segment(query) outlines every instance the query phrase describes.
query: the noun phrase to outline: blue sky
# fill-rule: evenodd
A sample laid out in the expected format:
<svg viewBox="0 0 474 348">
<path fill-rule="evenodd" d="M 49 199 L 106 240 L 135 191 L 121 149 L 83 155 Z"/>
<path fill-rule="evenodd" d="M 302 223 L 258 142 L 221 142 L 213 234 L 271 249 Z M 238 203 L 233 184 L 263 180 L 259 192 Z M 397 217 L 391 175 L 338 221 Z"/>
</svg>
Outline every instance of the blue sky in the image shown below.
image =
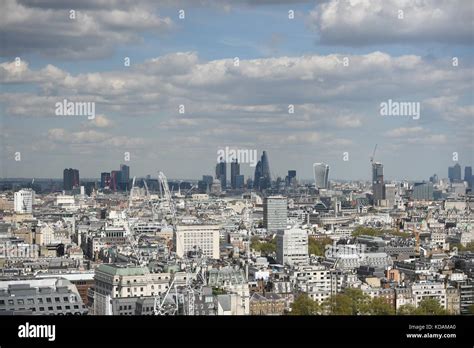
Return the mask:
<svg viewBox="0 0 474 348">
<path fill-rule="evenodd" d="M 115 169 L 123 160 L 125 152 L 130 153 L 132 175 L 155 175 L 159 169 L 175 178 L 197 178 L 204 174 L 213 174 L 217 150 L 226 146 L 241 149 L 267 150 L 273 175 L 283 177 L 288 169 L 296 169 L 300 178 L 311 178 L 312 162 L 326 162 L 331 166 L 330 178 L 365 179 L 369 177 L 369 157 L 376 142 L 378 146 L 377 160 L 384 162 L 388 179 L 426 179 L 434 173 L 446 178 L 455 151 L 462 166 L 473 164 L 473 8 L 469 2 L 436 0 L 408 4 L 400 0 L 337 1 L 333 0 L 311 2 L 275 1 L 265 4 L 248 1 L 102 1 L 100 6 L 89 0 L 82 2 L 73 22 L 67 17 L 75 2 L 6 0 L 0 28 L 5 38 L 0 62 L 1 96 L 1 176 L 6 177 L 60 177 L 64 167 L 79 168 L 82 177 L 97 177 L 100 172 Z M 65 98 L 80 102 L 96 102 L 97 117 L 93 120 L 82 117 L 59 117 L 54 114 L 54 104 Z M 421 103 L 420 120 L 405 116 L 382 117 L 379 112 L 380 103 L 389 100 Z M 251 176 L 253 169 L 243 163 L 242 172 Z M 131 67 L 123 67 L 123 57 L 131 57 Z M 240 67 L 233 66 L 233 57 L 240 57 Z M 185 9 L 185 19 L 178 19 L 179 9 Z M 186 107 L 185 115 L 177 112 L 179 104 Z M 288 10 L 295 10 L 295 19 L 288 19 Z M 21 57 L 22 66 L 15 66 L 14 58 Z M 349 57 L 349 67 L 343 67 L 343 57 Z M 288 114 L 289 104 L 294 105 L 295 114 Z M 452 66 L 453 57 L 459 58 L 459 66 Z M 21 161 L 15 161 L 16 152 L 21 152 Z M 401 9 L 405 18 L 396 17 Z M 342 160 L 347 151 L 350 160 Z"/>
</svg>

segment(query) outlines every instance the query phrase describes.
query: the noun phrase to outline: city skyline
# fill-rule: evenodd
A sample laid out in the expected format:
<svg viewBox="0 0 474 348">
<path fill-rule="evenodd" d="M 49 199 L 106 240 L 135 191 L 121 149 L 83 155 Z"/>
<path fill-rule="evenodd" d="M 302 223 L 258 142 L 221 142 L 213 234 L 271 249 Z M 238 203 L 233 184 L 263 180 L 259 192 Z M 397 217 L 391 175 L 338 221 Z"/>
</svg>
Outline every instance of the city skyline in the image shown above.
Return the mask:
<svg viewBox="0 0 474 348">
<path fill-rule="evenodd" d="M 0 79 L 3 89 L 0 117 L 1 177 L 56 177 L 65 167 L 80 168 L 83 177 L 96 177 L 102 170 L 123 162 L 128 153 L 133 171 L 142 176 L 164 170 L 172 178 L 199 178 L 203 173 L 212 174 L 216 152 L 227 147 L 268 151 L 272 162 L 272 176 L 285 176 L 288 169 L 295 169 L 301 178 L 312 178 L 312 163 L 321 162 L 330 164 L 332 177 L 350 180 L 370 177 L 369 159 L 375 142 L 380 146 L 375 160 L 383 162 L 387 179 L 406 178 L 421 180 L 435 173 L 444 178 L 445 168 L 454 164 L 454 156 L 463 166 L 474 163 L 472 115 L 473 39 L 471 23 L 472 9 L 467 2 L 436 1 L 410 4 L 397 0 L 384 1 L 372 0 L 366 3 L 326 1 L 313 3 L 301 1 L 240 2 L 207 2 L 196 4 L 190 1 L 168 2 L 113 3 L 105 1 L 98 4 L 42 3 L 8 0 L 6 4 L 9 15 L 1 24 L 6 36 L 0 64 Z M 90 103 L 82 110 L 94 113 L 69 116 L 65 111 L 69 102 Z M 253 168 L 243 164 L 240 170 L 247 177 L 253 175 Z M 121 21 L 128 12 L 132 14 L 126 24 Z M 357 21 L 350 20 L 355 12 L 360 14 Z M 417 25 L 418 21 L 426 21 L 428 27 Z M 74 19 L 69 13 L 75 5 Z"/>
</svg>

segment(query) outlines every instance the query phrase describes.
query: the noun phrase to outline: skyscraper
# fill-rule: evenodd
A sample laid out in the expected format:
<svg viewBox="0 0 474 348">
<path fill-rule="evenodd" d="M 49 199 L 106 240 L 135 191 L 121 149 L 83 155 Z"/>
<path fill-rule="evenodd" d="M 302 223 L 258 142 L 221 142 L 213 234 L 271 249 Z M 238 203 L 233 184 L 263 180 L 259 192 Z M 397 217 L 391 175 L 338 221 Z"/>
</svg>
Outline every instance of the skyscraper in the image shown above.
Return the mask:
<svg viewBox="0 0 474 348">
<path fill-rule="evenodd" d="M 261 158 L 258 162 L 256 166 L 254 180 L 254 188 L 260 191 L 271 187 L 271 179 L 269 163 L 268 157 L 266 151 L 263 151 Z"/>
<path fill-rule="evenodd" d="M 124 164 L 121 164 L 120 167 L 121 176 L 120 179 L 120 189 L 125 191 L 128 190 L 129 183 L 130 177 L 130 167 Z"/>
<path fill-rule="evenodd" d="M 222 190 L 225 190 L 227 186 L 226 177 L 226 164 L 225 160 L 221 157 L 219 163 L 217 163 L 216 168 L 216 179 L 217 179 L 221 182 L 221 186 Z"/>
<path fill-rule="evenodd" d="M 377 162 L 373 162 L 372 165 L 372 188 L 373 194 L 374 204 L 378 205 L 378 201 L 386 199 L 385 198 L 385 192 L 384 179 L 383 166 L 381 163 Z"/>
<path fill-rule="evenodd" d="M 120 171 L 113 171 L 111 172 L 110 183 L 110 189 L 114 191 L 117 191 L 118 188 L 119 190 L 120 184 L 122 182 L 121 178 L 122 172 Z"/>
<path fill-rule="evenodd" d="M 76 187 L 79 187 L 80 178 L 79 177 L 79 170 L 70 168 L 69 169 L 65 168 L 63 172 L 63 186 L 64 190 L 71 190 Z"/>
<path fill-rule="evenodd" d="M 264 199 L 263 214 L 263 224 L 267 231 L 268 232 L 275 232 L 285 230 L 287 226 L 287 198 L 282 196 L 269 196 Z"/>
<path fill-rule="evenodd" d="M 329 165 L 322 163 L 314 163 L 313 166 L 315 185 L 317 189 L 324 189 L 328 188 Z"/>
<path fill-rule="evenodd" d="M 461 167 L 457 162 L 453 167 L 449 167 L 448 170 L 448 177 L 450 181 L 450 182 L 454 183 L 455 182 L 460 182 L 461 180 Z"/>
<path fill-rule="evenodd" d="M 288 173 L 287 177 L 285 179 L 286 186 L 289 186 L 293 184 L 296 179 L 296 170 L 289 170 Z"/>
<path fill-rule="evenodd" d="M 237 176 L 241 175 L 240 174 L 240 164 L 239 164 L 237 159 L 234 159 L 231 163 L 231 185 L 232 189 L 236 189 L 237 187 Z"/>
<path fill-rule="evenodd" d="M 110 184 L 111 176 L 109 172 L 102 172 L 101 175 L 101 188 L 103 189 L 107 187 L 110 187 Z"/>
<path fill-rule="evenodd" d="M 469 183 L 470 183 L 472 175 L 472 167 L 470 166 L 466 166 L 464 172 L 464 181 L 468 182 Z"/>
</svg>

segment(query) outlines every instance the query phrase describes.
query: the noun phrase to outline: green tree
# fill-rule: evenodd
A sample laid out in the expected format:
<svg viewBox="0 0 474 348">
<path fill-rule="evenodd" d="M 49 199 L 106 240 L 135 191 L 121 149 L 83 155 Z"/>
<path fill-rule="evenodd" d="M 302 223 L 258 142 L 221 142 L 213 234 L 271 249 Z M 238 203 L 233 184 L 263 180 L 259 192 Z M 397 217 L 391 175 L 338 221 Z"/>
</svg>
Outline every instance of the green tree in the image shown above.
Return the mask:
<svg viewBox="0 0 474 348">
<path fill-rule="evenodd" d="M 332 239 L 327 237 L 326 237 L 322 239 L 317 239 L 310 237 L 308 240 L 308 250 L 309 254 L 312 254 L 318 256 L 324 256 L 325 254 L 325 249 L 326 245 L 331 244 L 333 243 Z"/>
<path fill-rule="evenodd" d="M 363 293 L 363 291 L 359 289 L 347 288 L 344 292 L 331 297 L 323 303 L 323 308 L 325 313 L 336 315 L 353 315 L 366 314 L 369 310 L 370 297 Z"/>
<path fill-rule="evenodd" d="M 405 304 L 407 305 L 400 306 L 397 313 L 399 315 L 415 315 L 416 310 L 415 306 L 414 306 L 410 304 Z"/>
<path fill-rule="evenodd" d="M 474 314 L 474 304 L 473 304 L 469 306 L 468 307 L 468 313 L 470 314 Z"/>
<path fill-rule="evenodd" d="M 393 306 L 388 303 L 387 303 L 386 299 L 385 299 L 381 297 L 376 297 L 370 301 L 370 302 L 367 314 L 374 315 L 393 315 L 395 314 L 395 310 Z"/>
<path fill-rule="evenodd" d="M 292 309 L 290 313 L 292 315 L 315 315 L 319 314 L 320 310 L 319 306 L 317 302 L 312 300 L 307 294 L 300 294 L 294 301 L 292 305 L 291 304 L 291 309 Z"/>
<path fill-rule="evenodd" d="M 418 306 L 418 307 L 415 312 L 415 314 L 420 315 L 446 315 L 448 314 L 446 310 L 442 307 L 441 306 L 438 300 L 430 298 L 427 298 L 422 300 Z"/>
</svg>

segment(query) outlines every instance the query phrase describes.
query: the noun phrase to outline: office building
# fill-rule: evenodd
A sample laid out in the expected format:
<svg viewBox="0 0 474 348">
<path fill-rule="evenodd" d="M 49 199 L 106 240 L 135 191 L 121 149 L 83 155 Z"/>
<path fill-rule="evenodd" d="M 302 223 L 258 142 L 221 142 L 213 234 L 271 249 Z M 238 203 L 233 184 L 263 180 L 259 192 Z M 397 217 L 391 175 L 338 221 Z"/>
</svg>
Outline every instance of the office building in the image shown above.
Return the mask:
<svg viewBox="0 0 474 348">
<path fill-rule="evenodd" d="M 293 228 L 287 230 L 279 231 L 276 236 L 277 240 L 277 262 L 281 264 L 288 265 L 292 266 L 298 264 L 308 264 L 308 235 L 306 231 L 302 229 L 297 228 Z"/>
<path fill-rule="evenodd" d="M 421 200 L 430 201 L 434 199 L 433 194 L 433 183 L 429 182 L 423 182 L 419 183 L 414 183 L 413 190 L 413 194 L 412 196 L 414 200 Z"/>
<path fill-rule="evenodd" d="M 222 190 L 225 190 L 227 186 L 226 175 L 226 163 L 224 159 L 222 157 L 219 162 L 216 166 L 216 179 L 218 179 L 220 181 Z"/>
<path fill-rule="evenodd" d="M 80 180 L 79 175 L 79 170 L 70 168 L 68 169 L 64 169 L 63 174 L 63 186 L 64 190 L 71 190 L 75 188 L 79 187 Z"/>
<path fill-rule="evenodd" d="M 237 185 L 236 180 L 238 175 L 239 177 L 240 173 L 240 164 L 239 164 L 237 159 L 234 159 L 231 163 L 231 185 L 232 189 L 237 189 Z"/>
<path fill-rule="evenodd" d="M 101 188 L 103 189 L 108 188 L 110 187 L 111 179 L 111 174 L 108 172 L 102 172 L 101 175 Z"/>
<path fill-rule="evenodd" d="M 33 208 L 32 210 L 34 199 L 34 191 L 31 189 L 22 189 L 14 193 L 14 209 L 15 213 L 24 214 L 32 214 Z"/>
<path fill-rule="evenodd" d="M 263 151 L 261 158 L 258 162 L 256 166 L 253 185 L 255 190 L 256 189 L 260 191 L 267 189 L 271 187 L 271 177 L 268 156 L 266 152 L 267 151 Z"/>
<path fill-rule="evenodd" d="M 449 167 L 448 170 L 448 177 L 451 183 L 461 182 L 461 167 L 457 162 L 453 167 Z"/>
<path fill-rule="evenodd" d="M 372 162 L 372 184 L 373 196 L 374 204 L 378 205 L 380 201 L 385 199 L 385 190 L 384 179 L 383 166 L 382 164 L 378 162 L 374 162 L 373 164 Z"/>
<path fill-rule="evenodd" d="M 288 174 L 285 179 L 286 186 L 290 186 L 295 184 L 296 182 L 296 170 L 290 170 L 289 169 Z"/>
<path fill-rule="evenodd" d="M 267 231 L 271 233 L 287 229 L 287 198 L 282 196 L 271 196 L 264 199 L 263 212 L 263 224 Z"/>
<path fill-rule="evenodd" d="M 315 187 L 318 189 L 327 189 L 328 187 L 329 165 L 322 163 L 314 163 L 313 166 L 313 170 L 315 183 Z"/>
<path fill-rule="evenodd" d="M 84 315 L 88 312 L 77 290 L 76 286 L 68 280 L 61 278 L 45 278 L 41 279 L 13 280 L 4 281 L 0 281 L 0 314 L 33 315 Z"/>
<path fill-rule="evenodd" d="M 203 256 L 214 259 L 219 259 L 220 255 L 219 242 L 219 237 L 220 225 L 209 225 L 191 224 L 189 225 L 179 225 L 177 226 L 174 238 L 174 243 L 177 256 L 181 258 L 188 256 L 188 253 L 201 252 Z"/>
<path fill-rule="evenodd" d="M 242 189 L 244 188 L 244 184 L 245 180 L 244 175 L 237 175 L 235 178 L 236 185 L 236 189 Z"/>
<path fill-rule="evenodd" d="M 471 166 L 467 166 L 465 167 L 464 176 L 464 182 L 465 180 L 468 184 L 468 187 L 472 188 L 473 184 L 474 178 L 472 174 L 472 168 Z"/>
<path fill-rule="evenodd" d="M 126 191 L 129 189 L 130 173 L 130 167 L 124 164 L 121 164 L 120 167 L 121 176 L 120 177 L 120 189 L 124 191 Z"/>
<path fill-rule="evenodd" d="M 113 171 L 111 172 L 110 181 L 110 189 L 114 191 L 116 191 L 120 189 L 120 184 L 122 181 L 121 177 L 122 173 L 121 171 Z"/>
</svg>

